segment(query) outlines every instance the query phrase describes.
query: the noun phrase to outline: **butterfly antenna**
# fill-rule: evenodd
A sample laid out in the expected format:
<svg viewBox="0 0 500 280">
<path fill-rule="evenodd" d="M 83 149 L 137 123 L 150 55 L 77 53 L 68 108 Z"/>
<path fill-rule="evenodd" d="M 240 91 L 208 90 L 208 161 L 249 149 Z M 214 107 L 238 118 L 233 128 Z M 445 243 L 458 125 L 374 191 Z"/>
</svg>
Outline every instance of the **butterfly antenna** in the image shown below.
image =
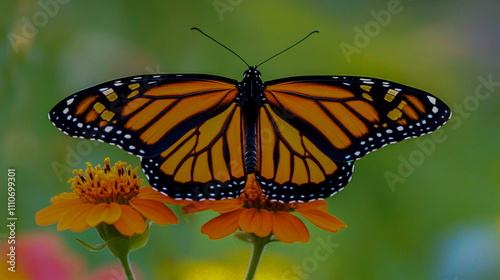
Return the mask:
<svg viewBox="0 0 500 280">
<path fill-rule="evenodd" d="M 196 30 L 216 43 L 228 50 L 235 55 L 242 61 L 248 66 L 246 67 L 250 67 L 248 63 L 236 53 L 232 50 L 227 47 L 210 36 L 203 32 L 203 31 L 196 27 L 192 27 L 191 30 Z"/>
<path fill-rule="evenodd" d="M 300 43 L 306 39 L 310 36 L 315 33 L 319 33 L 320 32 L 316 30 L 311 32 L 302 39 L 297 42 L 289 47 L 274 55 L 269 58 L 256 66 L 256 68 L 270 60 L 279 55 L 292 48 Z"/>
</svg>

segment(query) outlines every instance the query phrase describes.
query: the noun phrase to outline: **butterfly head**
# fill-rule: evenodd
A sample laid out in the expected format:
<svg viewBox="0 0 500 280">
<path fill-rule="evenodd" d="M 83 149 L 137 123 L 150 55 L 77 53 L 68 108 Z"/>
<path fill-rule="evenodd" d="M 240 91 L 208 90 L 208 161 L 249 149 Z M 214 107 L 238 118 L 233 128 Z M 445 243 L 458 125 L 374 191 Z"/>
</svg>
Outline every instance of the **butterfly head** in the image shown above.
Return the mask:
<svg viewBox="0 0 500 280">
<path fill-rule="evenodd" d="M 258 93 L 263 87 L 263 83 L 261 79 L 261 75 L 260 71 L 256 69 L 256 67 L 251 66 L 244 72 L 243 79 L 239 84 L 239 87 L 243 96 L 243 105 L 247 105 L 251 107 L 247 109 L 248 111 L 255 110 L 254 106 L 258 106 L 258 101 L 260 96 Z"/>
<path fill-rule="evenodd" d="M 254 79 L 258 78 L 260 81 L 261 76 L 261 72 L 255 67 L 254 66 L 250 66 L 249 69 L 245 70 L 243 75 L 244 77 L 244 79 Z"/>
</svg>

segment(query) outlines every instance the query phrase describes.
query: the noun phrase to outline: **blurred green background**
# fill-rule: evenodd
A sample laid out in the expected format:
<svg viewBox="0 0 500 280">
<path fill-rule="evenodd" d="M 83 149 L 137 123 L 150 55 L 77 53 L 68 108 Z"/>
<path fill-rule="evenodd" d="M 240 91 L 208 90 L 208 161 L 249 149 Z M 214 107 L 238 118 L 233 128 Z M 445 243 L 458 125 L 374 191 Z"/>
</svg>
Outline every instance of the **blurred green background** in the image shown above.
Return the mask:
<svg viewBox="0 0 500 280">
<path fill-rule="evenodd" d="M 49 205 L 52 196 L 69 190 L 70 169 L 85 167 L 85 162 L 101 163 L 106 156 L 138 166 L 139 159 L 110 145 L 67 137 L 51 125 L 47 118 L 48 111 L 64 97 L 95 84 L 125 76 L 149 73 L 200 73 L 218 75 L 240 80 L 246 67 L 235 56 L 189 28 L 197 26 L 232 49 L 254 66 L 316 29 L 320 32 L 293 49 L 260 67 L 264 80 L 297 75 L 330 74 L 378 77 L 426 90 L 444 100 L 454 111 L 453 119 L 440 130 L 439 137 L 429 135 L 387 147 L 357 161 L 353 179 L 344 191 L 328 200 L 329 211 L 347 224 L 348 228 L 332 235 L 308 223 L 312 240 L 306 244 L 269 244 L 255 279 L 500 279 L 500 171 L 499 125 L 500 87 L 500 2 L 496 0 L 482 1 L 259 1 L 242 0 L 176 1 L 2 1 L 0 11 L 0 111 L 1 124 L 0 141 L 0 210 L 2 221 L 6 221 L 6 202 L 7 168 L 16 168 L 17 192 L 18 238 L 47 234 L 55 236 L 89 268 L 71 277 L 75 279 L 88 279 L 88 273 L 116 262 L 108 252 L 89 252 L 73 240 L 79 238 L 92 243 L 100 242 L 94 229 L 79 233 L 56 231 L 56 226 L 40 227 L 35 224 L 35 212 Z M 179 208 L 172 208 L 181 217 L 179 226 L 154 226 L 148 246 L 131 254 L 132 262 L 144 279 L 243 279 L 252 247 L 231 237 L 213 242 L 199 232 L 201 225 L 215 215 L 211 212 L 182 217 Z M 323 241 L 336 243 L 326 259 L 318 260 L 314 252 Z M 54 165 L 65 167 L 56 174 Z M 7 230 L 2 226 L 2 240 Z"/>
</svg>

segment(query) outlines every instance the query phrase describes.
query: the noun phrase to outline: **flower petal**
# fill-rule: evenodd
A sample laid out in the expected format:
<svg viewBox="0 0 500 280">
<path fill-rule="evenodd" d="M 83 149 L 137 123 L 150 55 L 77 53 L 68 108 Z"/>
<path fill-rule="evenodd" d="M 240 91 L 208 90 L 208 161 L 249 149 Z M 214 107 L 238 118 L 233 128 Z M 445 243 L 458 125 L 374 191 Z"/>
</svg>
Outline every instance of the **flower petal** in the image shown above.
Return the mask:
<svg viewBox="0 0 500 280">
<path fill-rule="evenodd" d="M 181 210 L 185 213 L 192 213 L 204 211 L 208 210 L 212 210 L 219 213 L 225 213 L 233 211 L 239 208 L 243 205 L 242 201 L 238 199 L 230 199 L 226 200 L 216 201 L 207 200 L 196 202 L 186 206 Z"/>
<path fill-rule="evenodd" d="M 103 219 L 103 222 L 105 222 L 109 224 L 111 224 L 118 220 L 122 213 L 122 210 L 119 204 L 115 202 L 111 202 L 109 205 L 109 207 L 104 211 L 106 212 Z"/>
<path fill-rule="evenodd" d="M 201 233 L 208 235 L 209 238 L 213 240 L 222 238 L 227 236 L 236 231 L 239 227 L 239 218 L 241 214 L 245 209 L 240 208 L 231 212 L 225 213 L 209 221 L 203 225 L 201 229 Z"/>
<path fill-rule="evenodd" d="M 171 199 L 171 198 L 167 196 L 162 194 L 158 191 L 157 191 L 151 186 L 144 186 L 139 189 L 138 197 L 146 195 L 160 194 L 161 195 Z"/>
<path fill-rule="evenodd" d="M 240 225 L 241 230 L 245 232 L 253 233 L 252 229 L 251 231 L 252 226 L 252 222 L 254 219 L 256 213 L 260 211 L 256 208 L 249 208 L 251 209 L 246 209 L 241 213 L 239 221 L 238 221 Z"/>
<path fill-rule="evenodd" d="M 288 244 L 295 242 L 302 242 L 304 243 L 309 242 L 310 238 L 309 232 L 304 224 L 300 219 L 293 215 L 287 212 L 283 211 L 272 212 L 273 216 L 273 232 L 276 237 L 281 241 Z"/>
<path fill-rule="evenodd" d="M 296 209 L 313 209 L 322 211 L 326 212 L 328 209 L 328 205 L 326 201 L 324 200 L 315 200 L 315 201 L 303 203 L 298 203 L 298 208 Z"/>
<path fill-rule="evenodd" d="M 188 204 L 193 203 L 192 201 L 182 200 L 177 200 L 167 196 L 155 190 L 150 186 L 146 186 L 139 189 L 139 193 L 137 195 L 138 199 L 139 198 L 154 200 L 164 203 L 179 205 L 184 205 Z"/>
<path fill-rule="evenodd" d="M 80 199 L 80 198 L 76 193 L 72 192 L 63 192 L 65 193 L 61 193 L 53 197 L 52 197 L 50 201 L 54 204 L 59 202 L 66 201 L 74 199 Z"/>
<path fill-rule="evenodd" d="M 251 208 L 245 210 L 241 215 L 239 219 L 239 223 L 241 230 L 250 233 L 255 233 L 257 236 L 264 237 L 268 236 L 271 233 L 272 229 L 273 222 L 271 213 L 269 211 L 262 209 Z"/>
<path fill-rule="evenodd" d="M 109 224 L 116 222 L 121 215 L 121 208 L 118 203 L 113 202 L 109 204 L 107 203 L 101 203 L 93 206 L 89 213 L 87 217 L 87 221 L 90 226 L 94 227 L 98 225 L 102 222 L 105 222 Z"/>
<path fill-rule="evenodd" d="M 250 209 L 245 209 L 239 218 L 239 224 L 242 231 L 250 233 L 253 233 L 253 231 L 251 231 L 252 223 L 256 214 L 258 211 L 258 209 L 254 208 L 248 208 Z"/>
<path fill-rule="evenodd" d="M 188 214 L 195 213 L 208 210 L 211 209 L 211 205 L 212 206 L 214 201 L 206 200 L 202 200 L 204 201 L 198 201 L 183 207 L 182 209 L 183 213 Z"/>
<path fill-rule="evenodd" d="M 41 226 L 49 225 L 60 221 L 62 217 L 66 214 L 66 212 L 76 205 L 83 204 L 83 201 L 78 199 L 79 200 L 67 201 L 62 201 L 51 205 L 37 212 L 35 217 L 36 219 L 36 223 Z"/>
<path fill-rule="evenodd" d="M 90 226 L 94 227 L 98 225 L 103 221 L 103 217 L 104 211 L 108 206 L 110 204 L 106 203 L 100 203 L 98 204 L 93 206 L 93 207 L 89 212 L 87 216 L 87 221 Z"/>
<path fill-rule="evenodd" d="M 89 226 L 86 220 L 86 218 L 90 210 L 93 206 L 93 204 L 85 203 L 80 203 L 82 204 L 77 204 L 71 207 L 62 217 L 59 222 L 57 228 L 60 232 L 61 231 L 68 229 L 75 232 L 79 232 L 84 230 L 88 228 Z"/>
<path fill-rule="evenodd" d="M 149 199 L 133 198 L 130 202 L 129 200 L 130 205 L 139 212 L 146 218 L 159 225 L 166 225 L 169 223 L 178 224 L 178 220 L 177 218 L 170 208 L 169 208 L 161 202 Z"/>
<path fill-rule="evenodd" d="M 146 229 L 146 224 L 144 219 L 139 212 L 127 205 L 120 204 L 121 209 L 122 213 L 119 219 L 113 224 L 118 231 L 124 235 L 128 236 L 132 236 L 136 233 L 141 235 Z"/>
<path fill-rule="evenodd" d="M 243 202 L 239 199 L 229 199 L 220 201 L 215 201 L 212 205 L 211 210 L 212 210 L 219 213 L 225 213 L 233 211 L 238 209 L 242 207 L 243 206 Z"/>
<path fill-rule="evenodd" d="M 306 209 L 304 210 L 299 208 L 294 210 L 307 220 L 318 227 L 324 230 L 332 232 L 339 232 L 337 230 L 348 227 L 342 221 L 333 215 L 326 212 L 312 209 Z"/>
</svg>

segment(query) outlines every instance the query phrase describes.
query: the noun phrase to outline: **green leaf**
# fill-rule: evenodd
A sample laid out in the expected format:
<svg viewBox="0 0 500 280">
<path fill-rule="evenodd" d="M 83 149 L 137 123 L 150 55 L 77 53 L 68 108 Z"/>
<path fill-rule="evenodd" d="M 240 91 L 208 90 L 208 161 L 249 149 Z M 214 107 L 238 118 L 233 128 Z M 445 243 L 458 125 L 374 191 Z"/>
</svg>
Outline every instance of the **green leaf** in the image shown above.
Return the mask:
<svg viewBox="0 0 500 280">
<path fill-rule="evenodd" d="M 251 233 L 244 232 L 240 230 L 239 230 L 234 233 L 234 237 L 242 241 L 249 243 L 254 243 L 255 241 L 255 235 Z"/>
<path fill-rule="evenodd" d="M 87 243 L 80 239 L 76 238 L 75 238 L 80 244 L 90 251 L 98 251 L 103 249 L 107 247 L 106 243 L 100 244 L 93 246 Z"/>
</svg>

